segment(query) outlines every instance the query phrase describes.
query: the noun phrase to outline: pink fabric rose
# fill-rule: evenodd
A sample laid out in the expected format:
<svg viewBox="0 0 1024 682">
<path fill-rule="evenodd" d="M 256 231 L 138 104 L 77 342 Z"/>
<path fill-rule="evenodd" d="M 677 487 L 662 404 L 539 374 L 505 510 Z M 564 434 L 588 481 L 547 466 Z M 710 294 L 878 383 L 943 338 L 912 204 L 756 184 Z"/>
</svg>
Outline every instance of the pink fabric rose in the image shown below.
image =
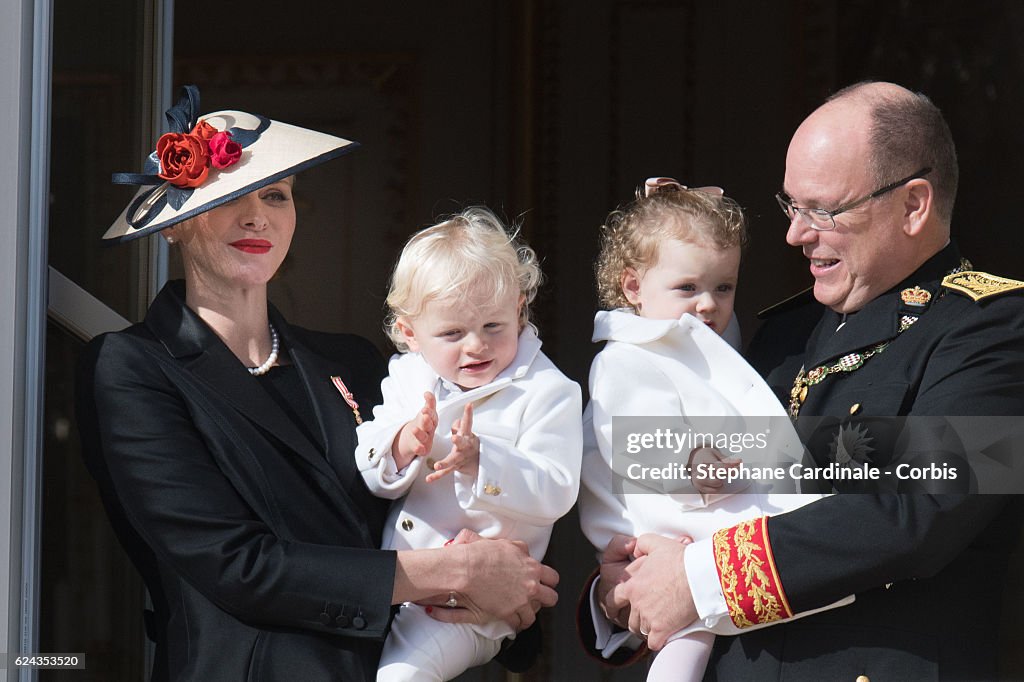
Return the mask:
<svg viewBox="0 0 1024 682">
<path fill-rule="evenodd" d="M 232 140 L 232 135 L 225 131 L 216 133 L 208 142 L 211 162 L 213 166 L 219 169 L 224 169 L 233 165 L 238 162 L 242 153 L 242 147 L 236 142 Z"/>
</svg>

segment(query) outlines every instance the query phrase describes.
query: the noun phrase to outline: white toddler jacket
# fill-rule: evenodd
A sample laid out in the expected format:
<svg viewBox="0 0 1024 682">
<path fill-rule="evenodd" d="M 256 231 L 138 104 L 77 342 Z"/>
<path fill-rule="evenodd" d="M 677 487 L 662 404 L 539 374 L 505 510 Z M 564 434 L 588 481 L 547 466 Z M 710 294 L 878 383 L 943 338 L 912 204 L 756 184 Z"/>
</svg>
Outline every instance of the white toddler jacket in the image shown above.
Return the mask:
<svg viewBox="0 0 1024 682">
<path fill-rule="evenodd" d="M 390 449 L 399 430 L 422 409 L 424 391 L 438 392 L 439 377 L 418 353 L 395 354 L 389 362 L 389 375 L 382 384 L 383 402 L 373 410 L 374 420 L 358 427 L 357 465 L 372 493 L 396 501 L 384 530 L 383 548 L 396 550 L 441 547 L 465 527 L 487 538 L 506 538 L 525 541 L 533 558 L 541 559 L 546 551 L 553 523 L 571 509 L 578 494 L 582 447 L 580 386 L 563 375 L 540 350 L 542 344 L 530 325 L 520 334 L 517 354 L 513 362 L 488 385 L 450 395 L 437 403 L 438 425 L 429 457 L 417 458 L 401 473 L 396 472 Z M 455 472 L 432 483 L 424 482 L 433 462 L 443 459 L 451 450 L 451 427 L 469 401 L 474 404 L 473 431 L 480 439 L 479 471 L 475 477 Z"/>
<path fill-rule="evenodd" d="M 694 418 L 696 424 L 708 424 L 700 418 L 719 418 L 732 427 L 743 422 L 752 432 L 772 428 L 765 453 L 769 462 L 800 462 L 804 451 L 785 411 L 768 385 L 729 343 L 693 316 L 685 313 L 679 320 L 653 320 L 639 317 L 631 311 L 622 309 L 596 313 L 593 341 L 608 341 L 592 364 L 589 381 L 591 399 L 584 414 L 584 458 L 581 476 L 580 517 L 583 532 L 599 552 L 616 533 L 633 536 L 652 532 L 669 538 L 687 534 L 697 542 L 688 548 L 684 560 L 701 620 L 685 630 L 708 629 L 719 634 L 739 634 L 730 621 L 710 549 L 711 533 L 746 519 L 782 513 L 820 499 L 820 495 L 778 493 L 784 486 L 774 485 L 771 492 L 761 492 L 758 484 L 737 487 L 730 493 L 703 496 L 690 486 L 669 486 L 661 481 L 644 483 L 649 491 L 624 494 L 613 489 L 612 459 L 629 455 L 614 451 L 612 432 L 614 416 Z M 609 637 L 611 630 L 592 603 L 599 645 L 609 656 L 623 640 Z M 748 465 L 755 463 L 755 452 L 737 455 Z M 852 596 L 831 606 L 850 603 Z M 681 454 L 684 464 L 689 452 Z"/>
</svg>

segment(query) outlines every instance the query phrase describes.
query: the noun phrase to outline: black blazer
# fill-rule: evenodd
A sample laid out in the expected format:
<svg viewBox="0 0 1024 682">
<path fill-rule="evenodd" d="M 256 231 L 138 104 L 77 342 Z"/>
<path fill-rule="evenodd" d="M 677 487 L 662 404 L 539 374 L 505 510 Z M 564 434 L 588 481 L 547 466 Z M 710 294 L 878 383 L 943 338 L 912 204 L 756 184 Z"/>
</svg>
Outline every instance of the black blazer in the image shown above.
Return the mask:
<svg viewBox="0 0 1024 682">
<path fill-rule="evenodd" d="M 149 628 L 157 644 L 154 680 L 373 680 L 382 642 L 389 624 L 395 568 L 395 553 L 378 549 L 388 503 L 368 493 L 352 459 L 356 442 L 354 413 L 329 378 L 340 375 L 366 416 L 380 399 L 379 386 L 386 367 L 372 344 L 356 336 L 316 333 L 290 326 L 272 307 L 269 315 L 305 384 L 325 448 L 304 435 L 219 339 L 184 303 L 184 287 L 180 282 L 165 285 L 142 323 L 92 340 L 81 359 L 76 390 L 78 418 L 86 464 L 97 481 L 112 525 L 145 581 L 155 605 Z"/>
</svg>

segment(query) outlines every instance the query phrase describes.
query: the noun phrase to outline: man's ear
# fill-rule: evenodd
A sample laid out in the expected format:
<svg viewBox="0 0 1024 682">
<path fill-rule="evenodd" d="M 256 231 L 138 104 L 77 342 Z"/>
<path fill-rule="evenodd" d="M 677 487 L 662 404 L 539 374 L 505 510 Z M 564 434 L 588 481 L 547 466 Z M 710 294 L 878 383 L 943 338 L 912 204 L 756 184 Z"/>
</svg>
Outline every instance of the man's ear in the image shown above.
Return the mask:
<svg viewBox="0 0 1024 682">
<path fill-rule="evenodd" d="M 419 345 L 416 339 L 414 330 L 410 323 L 409 319 L 403 316 L 399 316 L 396 320 L 395 324 L 403 341 L 411 352 L 419 352 Z"/>
<path fill-rule="evenodd" d="M 909 237 L 917 236 L 928 222 L 931 215 L 935 209 L 934 202 L 934 189 L 930 182 L 923 178 L 918 178 L 907 183 L 907 191 L 904 203 L 904 231 Z"/>
</svg>

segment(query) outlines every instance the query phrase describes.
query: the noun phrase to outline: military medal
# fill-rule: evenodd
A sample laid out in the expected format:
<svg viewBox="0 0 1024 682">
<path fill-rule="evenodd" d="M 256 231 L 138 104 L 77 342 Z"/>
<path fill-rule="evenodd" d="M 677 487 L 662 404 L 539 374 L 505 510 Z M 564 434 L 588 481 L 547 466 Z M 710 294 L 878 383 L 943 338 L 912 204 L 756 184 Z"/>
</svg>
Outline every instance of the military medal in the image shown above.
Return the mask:
<svg viewBox="0 0 1024 682">
<path fill-rule="evenodd" d="M 862 352 L 856 352 L 845 355 L 831 365 L 822 365 L 805 372 L 803 368 L 799 371 L 790 394 L 789 413 L 794 420 L 798 418 L 800 408 L 806 399 L 809 387 L 819 383 L 832 374 L 855 371 L 864 365 L 867 360 L 885 350 L 891 341 L 891 340 L 877 344 Z"/>
<path fill-rule="evenodd" d="M 347 388 L 347 387 L 339 376 L 330 376 L 332 382 L 352 410 L 355 418 L 357 425 L 363 424 L 359 410 L 359 405 L 355 400 L 353 395 Z"/>
<path fill-rule="evenodd" d="M 832 374 L 855 371 L 864 365 L 871 357 L 882 352 L 895 339 L 890 339 L 865 350 L 853 352 L 843 356 L 833 363 L 819 366 L 807 371 L 802 367 L 795 380 L 790 394 L 789 413 L 794 420 L 798 418 L 800 408 L 806 400 L 809 387 L 819 383 Z M 932 299 L 932 294 L 927 290 L 919 286 L 903 288 L 899 294 L 902 305 L 897 332 L 897 336 L 912 326 L 927 309 Z M 947 280 L 971 265 L 963 259 L 960 266 L 948 275 L 942 284 L 949 286 Z M 856 411 L 861 410 L 861 404 L 855 404 Z M 855 411 L 851 407 L 851 415 Z"/>
<path fill-rule="evenodd" d="M 884 351 L 895 337 L 865 350 L 846 354 L 834 363 L 818 366 L 808 371 L 802 366 L 791 389 L 788 411 L 792 419 L 797 420 L 802 404 L 806 401 L 809 387 L 818 384 L 830 375 L 842 372 L 852 372 L 863 366 L 871 357 Z M 1024 283 L 979 272 L 971 271 L 972 264 L 962 258 L 958 267 L 948 272 L 942 283 L 944 287 L 964 292 L 975 300 L 1006 291 L 1024 287 Z M 896 337 L 912 326 L 928 308 L 932 300 L 932 293 L 919 286 L 903 288 L 898 294 L 902 303 Z M 862 406 L 858 403 L 850 408 L 852 414 L 859 412 Z"/>
<path fill-rule="evenodd" d="M 915 323 L 919 319 L 918 316 L 908 315 L 902 315 L 900 318 L 900 322 L 898 332 L 901 333 L 907 329 Z"/>
<path fill-rule="evenodd" d="M 804 368 L 801 369 L 795 379 L 790 394 L 790 401 L 788 411 L 791 418 L 795 420 L 798 416 L 799 410 L 801 406 L 806 399 L 808 390 L 808 384 Z"/>
</svg>

